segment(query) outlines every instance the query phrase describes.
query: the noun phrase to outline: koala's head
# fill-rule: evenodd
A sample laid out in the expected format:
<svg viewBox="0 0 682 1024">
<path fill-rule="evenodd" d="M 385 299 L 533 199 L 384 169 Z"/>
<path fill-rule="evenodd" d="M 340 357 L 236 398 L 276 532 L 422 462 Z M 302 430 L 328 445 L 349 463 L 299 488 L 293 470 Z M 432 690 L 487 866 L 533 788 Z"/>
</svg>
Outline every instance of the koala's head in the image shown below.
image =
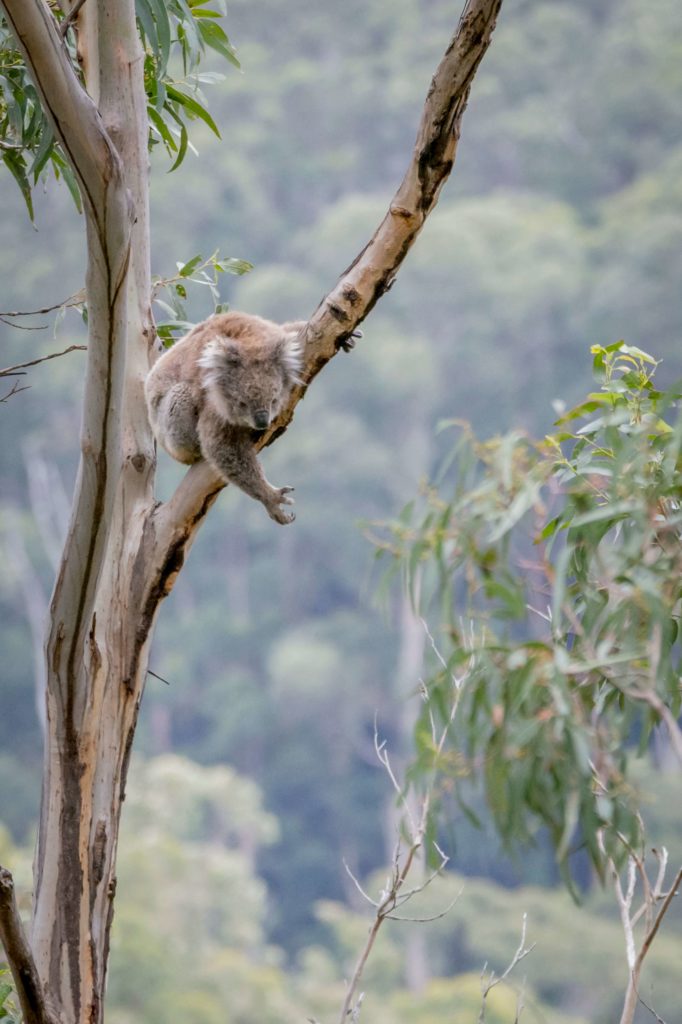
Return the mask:
<svg viewBox="0 0 682 1024">
<path fill-rule="evenodd" d="M 244 344 L 227 337 L 216 337 L 208 343 L 200 360 L 203 386 L 214 408 L 226 422 L 258 430 L 265 430 L 281 411 L 294 385 L 300 382 L 301 352 L 294 336 L 282 332 L 281 336 L 258 344 Z"/>
</svg>

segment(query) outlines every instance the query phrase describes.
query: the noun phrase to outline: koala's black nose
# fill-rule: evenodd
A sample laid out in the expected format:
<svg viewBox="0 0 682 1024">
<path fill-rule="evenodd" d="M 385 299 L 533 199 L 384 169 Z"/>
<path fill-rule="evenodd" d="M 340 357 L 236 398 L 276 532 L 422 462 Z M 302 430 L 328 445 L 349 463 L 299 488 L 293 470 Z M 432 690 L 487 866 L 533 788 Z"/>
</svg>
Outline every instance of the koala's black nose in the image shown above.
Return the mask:
<svg viewBox="0 0 682 1024">
<path fill-rule="evenodd" d="M 268 410 L 257 410 L 254 414 L 254 421 L 256 429 L 265 429 L 269 424 L 270 419 Z"/>
</svg>

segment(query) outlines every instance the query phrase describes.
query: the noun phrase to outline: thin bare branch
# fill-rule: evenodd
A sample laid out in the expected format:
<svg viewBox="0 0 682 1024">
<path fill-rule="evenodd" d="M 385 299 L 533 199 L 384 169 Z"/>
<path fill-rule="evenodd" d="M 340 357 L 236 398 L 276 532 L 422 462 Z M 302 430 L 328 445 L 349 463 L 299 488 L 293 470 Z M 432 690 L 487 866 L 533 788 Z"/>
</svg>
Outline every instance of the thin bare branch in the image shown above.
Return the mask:
<svg viewBox="0 0 682 1024">
<path fill-rule="evenodd" d="M 485 975 L 487 964 L 483 968 L 481 979 L 482 991 L 482 1002 L 478 1020 L 478 1024 L 485 1024 L 485 1006 L 487 997 L 491 990 L 506 979 L 518 964 L 535 949 L 535 943 L 526 948 L 527 913 L 523 913 L 521 937 L 519 945 L 512 959 L 502 974 L 496 977 L 492 970 L 486 982 Z"/>
<path fill-rule="evenodd" d="M 5 318 L 9 319 L 16 318 L 22 318 L 39 315 L 43 315 L 63 309 L 72 308 L 82 305 L 85 301 L 85 295 L 84 291 L 80 291 L 62 302 L 49 306 L 27 311 L 0 311 L 0 318 Z"/>
<path fill-rule="evenodd" d="M 643 964 L 664 918 L 682 881 L 682 866 L 678 871 L 669 890 L 663 891 L 664 878 L 668 860 L 667 850 L 663 848 L 651 850 L 658 864 L 654 884 L 650 882 L 643 859 L 632 849 L 625 837 L 619 836 L 629 852 L 627 868 L 627 883 L 624 891 L 619 871 L 613 859 L 609 856 L 607 860 L 619 909 L 625 941 L 629 977 L 619 1024 L 632 1024 L 638 1002 L 642 1003 L 652 1014 L 657 1015 L 639 996 L 639 983 Z M 638 874 L 641 882 L 643 897 L 642 905 L 633 913 L 632 908 Z M 633 927 L 643 916 L 645 923 L 644 935 L 638 950 Z M 605 852 L 604 836 L 599 834 L 598 839 L 601 851 Z"/>
<path fill-rule="evenodd" d="M 4 948 L 14 981 L 25 1024 L 57 1024 L 57 1017 L 48 1008 L 31 950 L 26 937 L 16 902 L 13 877 L 7 869 L 0 867 L 0 940 Z"/>
<path fill-rule="evenodd" d="M 30 367 L 35 366 L 52 359 L 58 358 L 76 350 L 86 350 L 88 346 L 75 344 L 68 347 L 64 351 L 49 354 L 43 357 L 23 363 L 18 364 L 4 369 L 0 369 L 0 377 L 13 375 L 18 371 Z"/>
<path fill-rule="evenodd" d="M 393 771 L 387 749 L 385 741 L 379 742 L 378 733 L 377 716 L 375 712 L 374 725 L 374 744 L 376 756 L 385 770 L 398 797 L 399 802 L 403 805 L 410 827 L 413 839 L 416 834 L 418 829 L 404 791 L 400 785 Z"/>
<path fill-rule="evenodd" d="M 12 322 L 12 321 L 0 315 L 0 322 L 11 328 L 27 331 L 38 331 L 45 330 L 48 326 L 44 324 L 40 325 L 24 325 Z"/>
<path fill-rule="evenodd" d="M 76 0 L 73 6 L 61 23 L 59 28 L 62 38 L 65 38 L 67 31 L 76 19 L 80 10 L 83 6 L 86 0 Z"/>
<path fill-rule="evenodd" d="M 343 861 L 344 867 L 355 886 L 363 898 L 370 904 L 376 908 L 379 906 L 378 901 L 373 900 L 366 892 L 361 885 L 355 875 L 350 868 L 344 857 Z"/>
<path fill-rule="evenodd" d="M 147 669 L 147 674 L 169 686 L 171 686 L 171 682 L 166 679 L 155 672 L 148 668 Z"/>
<path fill-rule="evenodd" d="M 437 914 L 421 918 L 415 917 L 404 917 L 391 914 L 386 914 L 386 919 L 391 920 L 414 923 L 427 923 L 442 919 L 452 910 L 462 894 L 464 887 L 462 887 L 456 895 L 443 911 Z M 416 894 L 418 891 L 422 891 L 428 883 L 428 882 L 419 890 L 414 890 L 412 895 Z"/>
<path fill-rule="evenodd" d="M 640 965 L 646 956 L 674 897 L 678 894 L 679 888 L 682 881 L 682 868 L 680 868 L 677 873 L 670 889 L 665 895 L 660 908 L 652 926 L 645 937 L 638 958 Z"/>
<path fill-rule="evenodd" d="M 30 385 L 20 386 L 20 381 L 15 381 L 9 391 L 0 399 L 0 403 L 7 402 L 10 398 L 19 393 L 26 390 L 30 389 Z"/>
</svg>

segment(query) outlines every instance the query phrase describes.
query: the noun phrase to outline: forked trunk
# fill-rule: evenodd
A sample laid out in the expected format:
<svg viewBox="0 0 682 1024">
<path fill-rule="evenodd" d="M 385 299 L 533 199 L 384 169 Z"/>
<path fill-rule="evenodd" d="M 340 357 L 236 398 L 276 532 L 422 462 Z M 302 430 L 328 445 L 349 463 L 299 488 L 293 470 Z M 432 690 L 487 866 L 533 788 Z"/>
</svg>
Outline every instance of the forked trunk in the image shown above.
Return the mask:
<svg viewBox="0 0 682 1024">
<path fill-rule="evenodd" d="M 52 19 L 44 6 L 7 3 L 8 15 L 28 53 L 43 98 L 67 153 L 80 149 L 74 156 L 87 225 L 88 360 L 81 431 L 81 456 L 68 535 L 51 604 L 47 657 L 47 722 L 41 818 L 34 869 L 34 905 L 31 946 L 47 1001 L 63 1022 L 100 1022 L 115 888 L 115 857 L 125 776 L 145 675 L 150 620 L 142 633 L 138 628 L 146 581 L 139 560 L 143 531 L 153 505 L 154 456 L 142 391 L 153 333 L 150 306 L 147 125 L 142 52 L 136 26 L 134 0 L 115 0 L 111 4 L 84 4 L 78 16 L 79 51 L 91 101 L 71 74 Z M 74 127 L 73 106 L 82 114 Z"/>
</svg>

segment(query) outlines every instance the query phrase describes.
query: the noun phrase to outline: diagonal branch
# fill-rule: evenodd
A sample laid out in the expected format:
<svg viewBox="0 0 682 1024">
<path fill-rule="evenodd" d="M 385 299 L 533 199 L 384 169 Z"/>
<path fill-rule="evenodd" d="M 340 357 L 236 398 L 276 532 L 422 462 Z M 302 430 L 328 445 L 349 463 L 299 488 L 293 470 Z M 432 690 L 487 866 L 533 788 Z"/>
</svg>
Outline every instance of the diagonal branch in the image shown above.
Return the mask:
<svg viewBox="0 0 682 1024">
<path fill-rule="evenodd" d="M 16 903 L 13 878 L 9 871 L 0 866 L 0 937 L 12 974 L 23 1014 L 24 1024 L 57 1024 L 57 1018 L 48 1008 L 43 990 L 28 942 L 26 938 Z"/>
<path fill-rule="evenodd" d="M 302 335 L 306 383 L 294 392 L 288 406 L 273 427 L 258 442 L 259 448 L 269 445 L 283 433 L 293 418 L 295 408 L 313 379 L 347 342 L 353 331 L 392 284 L 404 259 L 437 201 L 441 189 L 452 169 L 460 133 L 461 122 L 476 71 L 490 43 L 502 0 L 467 0 L 461 19 L 431 82 L 424 104 L 413 153 L 404 178 L 375 233 L 315 311 Z M 152 558 L 155 564 L 161 567 L 167 560 L 167 552 L 174 549 L 198 527 L 214 496 L 225 484 L 213 474 L 193 467 L 186 475 L 172 499 L 154 511 L 156 539 Z"/>
</svg>

